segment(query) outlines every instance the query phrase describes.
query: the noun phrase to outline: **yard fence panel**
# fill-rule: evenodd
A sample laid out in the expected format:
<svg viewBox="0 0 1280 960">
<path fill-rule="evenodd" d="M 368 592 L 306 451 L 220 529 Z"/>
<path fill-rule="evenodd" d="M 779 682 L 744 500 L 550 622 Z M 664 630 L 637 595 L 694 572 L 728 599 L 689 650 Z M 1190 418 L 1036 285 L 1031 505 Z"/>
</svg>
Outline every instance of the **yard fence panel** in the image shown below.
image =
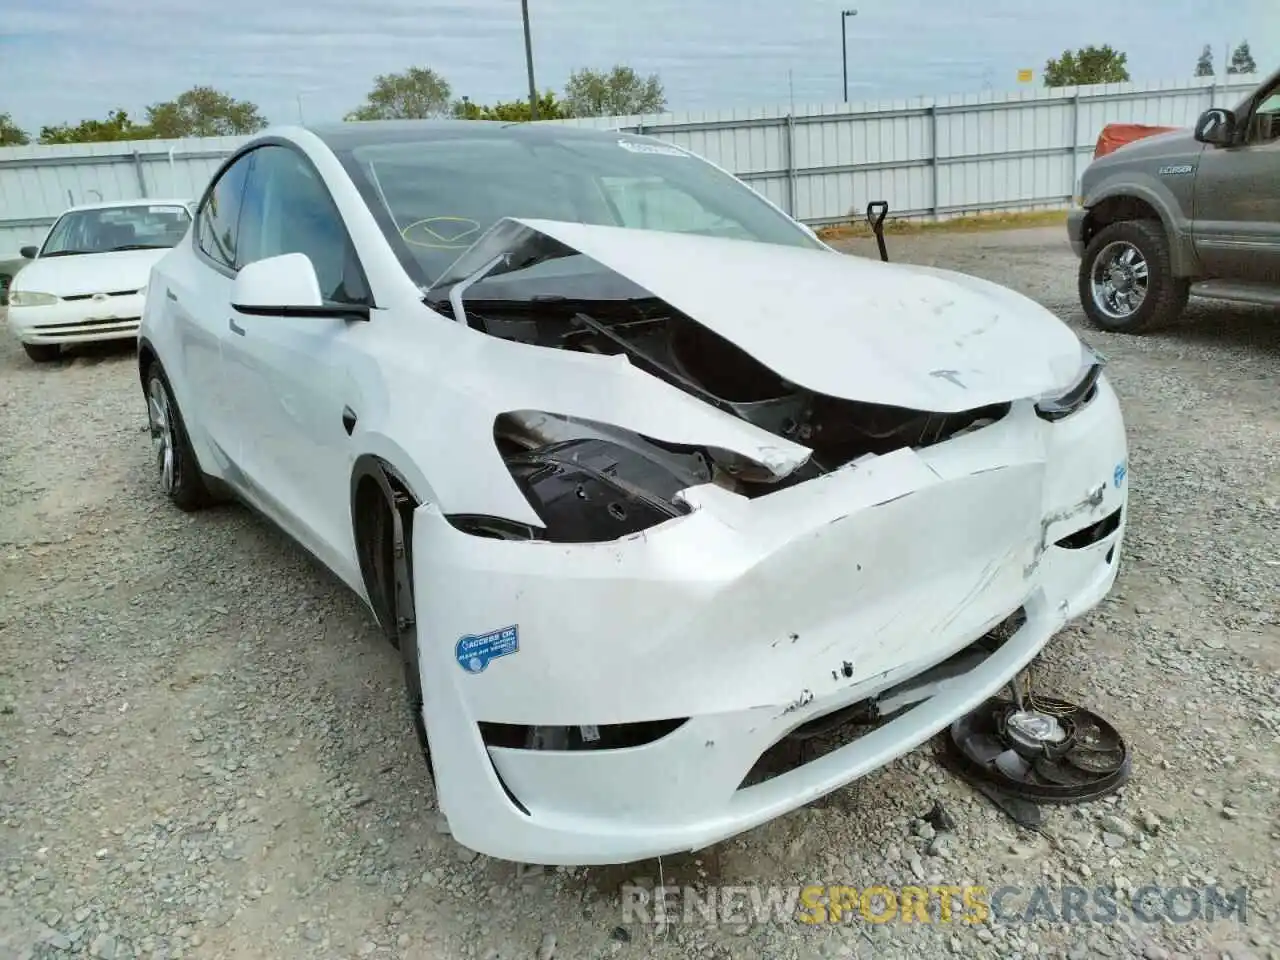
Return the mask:
<svg viewBox="0 0 1280 960">
<path fill-rule="evenodd" d="M 1225 82 L 1210 78 L 1151 84 L 1114 84 L 882 102 L 550 121 L 545 122 L 648 134 L 692 150 L 731 172 L 796 218 L 816 227 L 858 219 L 870 200 L 887 200 L 893 217 L 940 218 L 974 212 L 1047 209 L 1067 206 L 1103 126 L 1114 121 L 1189 127 L 1208 106 L 1234 106 L 1261 82 L 1258 76 L 1233 76 Z M 69 205 L 100 200 L 198 197 L 220 161 L 247 139 L 242 137 L 225 137 L 0 148 L 0 259 L 15 256 L 22 245 L 38 243 L 59 213 Z"/>
</svg>

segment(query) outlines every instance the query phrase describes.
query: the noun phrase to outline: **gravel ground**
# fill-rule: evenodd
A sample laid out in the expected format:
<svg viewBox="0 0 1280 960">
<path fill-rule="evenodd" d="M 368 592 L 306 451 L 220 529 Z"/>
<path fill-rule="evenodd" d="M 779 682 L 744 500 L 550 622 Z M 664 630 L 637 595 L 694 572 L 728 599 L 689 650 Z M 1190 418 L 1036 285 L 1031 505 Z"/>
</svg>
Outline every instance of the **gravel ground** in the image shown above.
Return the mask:
<svg viewBox="0 0 1280 960">
<path fill-rule="evenodd" d="M 1141 339 L 1084 333 L 1111 358 L 1111 374 L 1124 402 L 1131 438 L 1132 516 L 1120 580 L 1112 597 L 1047 648 L 1036 685 L 1097 707 L 1128 735 L 1136 756 L 1134 778 L 1117 799 L 1048 811 L 1044 836 L 1024 831 L 931 762 L 927 748 L 815 805 L 700 854 L 610 869 L 526 870 L 463 852 L 438 826 L 433 793 L 402 704 L 400 665 L 356 600 L 282 536 L 239 507 L 187 517 L 163 504 L 149 473 L 144 408 L 129 350 L 90 349 L 59 365 L 35 368 L 6 335 L 0 356 L 0 957 L 376 957 L 380 958 L 815 957 L 1280 957 L 1275 857 L 1280 839 L 1280 468 L 1280 317 L 1265 311 L 1194 302 L 1181 327 Z M 1247 886 L 1247 921 L 1086 924 L 1055 922 L 805 925 L 793 923 L 623 924 L 618 887 L 633 880 L 649 884 L 888 884 L 1081 885 L 1129 891 L 1151 884 Z M 1073 258 L 1058 229 L 890 238 L 894 258 L 959 268 L 1017 287 L 1079 324 Z M 940 800 L 954 823 L 940 832 L 919 818 Z"/>
</svg>

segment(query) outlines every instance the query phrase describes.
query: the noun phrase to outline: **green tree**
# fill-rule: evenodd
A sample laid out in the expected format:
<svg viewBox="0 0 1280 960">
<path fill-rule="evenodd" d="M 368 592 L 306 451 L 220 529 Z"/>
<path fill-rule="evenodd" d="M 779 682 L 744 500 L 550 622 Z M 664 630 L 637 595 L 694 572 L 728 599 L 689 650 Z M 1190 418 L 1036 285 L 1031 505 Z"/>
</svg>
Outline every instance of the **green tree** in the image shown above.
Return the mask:
<svg viewBox="0 0 1280 960">
<path fill-rule="evenodd" d="M 1109 45 L 1099 47 L 1091 45 L 1075 51 L 1065 50 L 1060 58 L 1047 60 L 1044 75 L 1044 86 L 1056 87 L 1123 82 L 1127 82 L 1131 79 L 1127 67 L 1127 55 L 1115 50 Z"/>
<path fill-rule="evenodd" d="M 444 77 L 429 67 L 412 67 L 402 73 L 380 75 L 375 78 L 373 89 L 367 94 L 366 103 L 348 113 L 344 119 L 351 121 L 434 118 L 449 115 L 451 102 L 451 86 Z"/>
<path fill-rule="evenodd" d="M 54 126 L 43 126 L 39 136 L 39 144 L 60 144 L 114 141 L 150 138 L 150 130 L 146 127 L 135 124 L 124 110 L 118 109 L 111 112 L 106 120 L 84 120 L 73 126 L 65 123 Z"/>
<path fill-rule="evenodd" d="M 1194 76 L 1199 77 L 1214 76 L 1215 72 L 1213 62 L 1213 57 L 1211 45 L 1205 44 L 1201 54 L 1197 62 Z"/>
<path fill-rule="evenodd" d="M 607 72 L 584 68 L 572 72 L 565 86 L 563 105 L 565 117 L 578 117 L 619 116 L 660 113 L 666 109 L 666 99 L 663 87 L 656 73 L 643 78 L 629 66 L 617 65 Z"/>
<path fill-rule="evenodd" d="M 146 108 L 147 122 L 152 137 L 163 138 L 202 137 L 251 134 L 267 127 L 267 122 L 254 103 L 237 100 L 227 94 L 207 86 L 195 86 L 172 100 L 155 103 Z"/>
<path fill-rule="evenodd" d="M 1227 68 L 1227 73 L 1231 75 L 1240 74 L 1252 74 L 1257 72 L 1257 66 L 1251 54 L 1249 45 L 1247 41 L 1239 44 L 1232 53 L 1231 61 Z"/>
<path fill-rule="evenodd" d="M 473 103 L 465 96 L 453 104 L 452 115 L 458 119 L 503 121 L 504 122 L 529 122 L 531 118 L 528 99 L 508 102 L 497 102 L 491 106 Z M 562 103 L 558 100 L 554 91 L 548 90 L 538 97 L 538 120 L 558 119 L 564 116 Z"/>
<path fill-rule="evenodd" d="M 0 115 L 0 147 L 27 145 L 30 141 L 28 134 L 14 123 L 9 113 L 3 111 Z"/>
</svg>

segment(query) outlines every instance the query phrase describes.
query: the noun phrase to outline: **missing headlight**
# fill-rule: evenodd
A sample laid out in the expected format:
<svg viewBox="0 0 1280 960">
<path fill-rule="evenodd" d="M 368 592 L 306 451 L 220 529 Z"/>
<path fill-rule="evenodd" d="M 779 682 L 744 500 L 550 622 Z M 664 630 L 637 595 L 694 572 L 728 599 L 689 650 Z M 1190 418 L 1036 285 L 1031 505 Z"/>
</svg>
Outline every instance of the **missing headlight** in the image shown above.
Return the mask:
<svg viewBox="0 0 1280 960">
<path fill-rule="evenodd" d="M 543 540 L 562 543 L 607 542 L 634 534 L 691 512 L 678 495 L 682 490 L 713 481 L 713 469 L 706 456 L 696 451 L 663 448 L 637 435 L 603 425 L 540 414 L 504 415 L 495 426 L 495 437 L 512 478 L 542 521 L 542 529 L 494 517 L 452 516 L 448 519 L 455 527 L 473 535 L 512 540 Z"/>
<path fill-rule="evenodd" d="M 566 441 L 507 458 L 507 464 L 513 478 L 546 526 L 548 540 L 575 543 L 612 540 L 653 527 L 667 520 L 690 512 L 688 506 L 675 497 L 687 485 L 661 466 L 634 451 L 599 439 L 590 438 Z"/>
</svg>

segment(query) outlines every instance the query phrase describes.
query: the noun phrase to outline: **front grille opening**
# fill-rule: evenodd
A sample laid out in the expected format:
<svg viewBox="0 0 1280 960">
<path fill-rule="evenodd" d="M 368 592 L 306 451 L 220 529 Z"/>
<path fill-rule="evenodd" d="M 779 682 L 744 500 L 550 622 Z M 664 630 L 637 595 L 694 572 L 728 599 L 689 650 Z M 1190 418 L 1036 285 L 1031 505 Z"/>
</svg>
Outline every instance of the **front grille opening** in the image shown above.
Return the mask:
<svg viewBox="0 0 1280 960">
<path fill-rule="evenodd" d="M 1026 622 L 1025 609 L 1019 608 L 974 642 L 950 657 L 912 677 L 867 699 L 810 720 L 788 733 L 762 754 L 738 786 L 739 790 L 758 785 L 793 771 L 851 743 L 908 712 L 926 699 L 931 685 L 943 680 L 969 673 L 1007 642 Z"/>
<path fill-rule="evenodd" d="M 655 742 L 672 733 L 688 722 L 688 717 L 664 720 L 592 726 L 539 726 L 482 722 L 478 724 L 483 742 L 488 747 L 501 747 L 513 749 L 575 751 L 594 751 L 619 749 L 642 746 Z"/>
<path fill-rule="evenodd" d="M 1101 520 L 1084 528 L 1057 541 L 1055 545 L 1064 549 L 1077 550 L 1082 549 L 1097 543 L 1116 532 L 1119 528 L 1121 521 L 1122 507 Z"/>
</svg>

